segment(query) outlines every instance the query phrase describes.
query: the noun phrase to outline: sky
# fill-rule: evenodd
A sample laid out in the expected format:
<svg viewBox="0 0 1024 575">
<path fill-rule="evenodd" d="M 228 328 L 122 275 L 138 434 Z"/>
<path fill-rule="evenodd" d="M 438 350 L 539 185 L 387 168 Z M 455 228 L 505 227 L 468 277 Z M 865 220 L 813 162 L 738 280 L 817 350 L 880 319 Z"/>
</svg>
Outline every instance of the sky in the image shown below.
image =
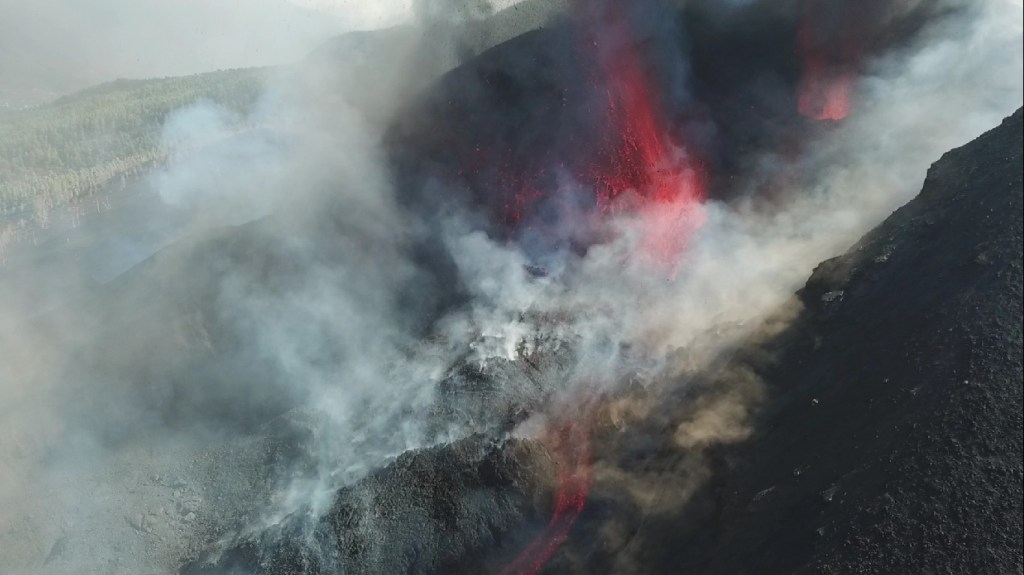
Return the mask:
<svg viewBox="0 0 1024 575">
<path fill-rule="evenodd" d="M 374 27 L 386 22 L 399 22 L 408 20 L 415 12 L 417 4 L 458 4 L 461 0 L 382 0 L 375 2 L 368 2 L 357 0 L 287 0 L 292 4 L 314 10 L 338 15 L 344 17 L 357 26 L 362 27 Z M 478 3 L 487 5 L 495 11 L 509 7 L 523 0 L 478 0 Z"/>
<path fill-rule="evenodd" d="M 298 59 L 330 37 L 349 30 L 381 28 L 413 19 L 412 0 L 150 0 L 0 0 L 0 105 L 33 104 L 112 79 L 172 76 L 220 69 L 286 63 Z"/>
</svg>

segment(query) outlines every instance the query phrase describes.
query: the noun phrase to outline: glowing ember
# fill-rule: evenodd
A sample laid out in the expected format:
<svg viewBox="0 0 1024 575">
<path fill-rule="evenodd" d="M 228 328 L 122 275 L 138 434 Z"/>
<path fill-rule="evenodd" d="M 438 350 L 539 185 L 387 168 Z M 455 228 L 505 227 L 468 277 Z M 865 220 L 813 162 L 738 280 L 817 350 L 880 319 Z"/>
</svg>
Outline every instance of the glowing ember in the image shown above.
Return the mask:
<svg viewBox="0 0 1024 575">
<path fill-rule="evenodd" d="M 627 19 L 623 17 L 620 2 L 581 2 L 584 44 L 595 52 L 597 67 L 596 87 L 605 95 L 606 107 L 604 112 L 605 140 L 594 143 L 598 150 L 582 174 L 577 174 L 582 183 L 595 189 L 597 211 L 603 214 L 628 212 L 638 215 L 643 226 L 642 253 L 671 267 L 692 233 L 704 223 L 706 217 L 701 203 L 704 197 L 703 174 L 699 166 L 683 147 L 669 140 L 657 101 Z M 588 430 L 584 423 L 570 422 L 559 425 L 549 435 L 549 445 L 559 467 L 554 513 L 547 527 L 502 573 L 507 575 L 537 573 L 567 538 L 574 523 L 584 507 L 591 482 Z M 538 196 L 535 190 L 519 192 L 505 208 L 517 222 L 526 206 Z"/>
<path fill-rule="evenodd" d="M 703 224 L 704 175 L 699 165 L 683 146 L 671 141 L 665 129 L 667 123 L 660 111 L 659 100 L 651 82 L 630 21 L 625 15 L 621 3 L 598 0 L 577 3 L 583 51 L 596 63 L 591 80 L 604 105 L 597 120 L 602 127 L 603 136 L 596 141 L 587 143 L 594 148 L 590 159 L 576 175 L 577 183 L 593 190 L 597 213 L 606 215 L 626 212 L 639 215 L 644 235 L 641 242 L 642 254 L 671 267 L 692 233 Z M 523 206 L 537 197 L 535 192 L 519 192 L 512 203 L 516 217 L 523 212 Z"/>
<path fill-rule="evenodd" d="M 614 4 L 612 18 L 604 27 L 603 38 L 611 39 L 607 45 L 601 45 L 599 40 L 594 41 L 607 94 L 607 120 L 611 148 L 591 166 L 590 177 L 596 181 L 599 207 L 606 212 L 617 209 L 619 196 L 631 190 L 647 200 L 662 203 L 673 202 L 681 197 L 699 201 L 701 194 L 698 180 L 684 152 L 670 144 L 662 128 L 663 123 L 656 113 L 656 101 L 642 66 L 642 61 Z"/>
<path fill-rule="evenodd" d="M 850 113 L 850 94 L 853 86 L 854 76 L 851 64 L 856 61 L 856 51 L 853 43 L 848 35 L 839 33 L 839 53 L 833 55 L 814 31 L 821 18 L 821 13 L 812 7 L 815 3 L 807 1 L 798 32 L 798 43 L 803 61 L 803 70 L 798 89 L 798 109 L 801 115 L 818 120 L 841 120 Z"/>
<path fill-rule="evenodd" d="M 841 70 L 837 71 L 829 69 L 823 62 L 812 62 L 809 57 L 805 70 L 804 76 L 801 80 L 798 107 L 802 115 L 818 120 L 841 120 L 849 114 L 850 107 L 849 96 L 853 82 L 852 74 Z"/>
<path fill-rule="evenodd" d="M 644 229 L 643 252 L 658 261 L 671 265 L 691 234 L 703 224 L 705 216 L 701 207 L 703 196 L 703 176 L 695 163 L 685 150 L 672 144 L 663 129 L 664 121 L 657 112 L 657 100 L 643 68 L 643 60 L 639 55 L 617 3 L 611 3 L 609 22 L 597 28 L 610 45 L 602 45 L 595 40 L 601 71 L 607 91 L 607 122 L 612 145 L 606 155 L 592 165 L 590 176 L 597 188 L 598 208 L 605 213 L 631 209 L 640 213 Z"/>
<path fill-rule="evenodd" d="M 537 573 L 567 538 L 572 527 L 585 505 L 591 482 L 589 431 L 584 423 L 570 421 L 553 426 L 549 429 L 545 439 L 557 467 L 557 477 L 555 507 L 552 517 L 543 532 L 509 565 L 501 571 L 502 575 L 521 575 Z"/>
</svg>

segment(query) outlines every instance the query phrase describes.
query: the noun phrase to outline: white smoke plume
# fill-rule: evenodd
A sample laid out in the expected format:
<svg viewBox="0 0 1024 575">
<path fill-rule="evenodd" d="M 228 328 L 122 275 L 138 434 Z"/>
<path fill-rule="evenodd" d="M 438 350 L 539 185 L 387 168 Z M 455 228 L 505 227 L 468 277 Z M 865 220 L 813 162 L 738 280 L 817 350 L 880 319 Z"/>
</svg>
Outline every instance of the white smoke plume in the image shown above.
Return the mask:
<svg viewBox="0 0 1024 575">
<path fill-rule="evenodd" d="M 236 530 L 256 530 L 299 508 L 326 509 L 334 489 L 355 482 L 405 450 L 451 440 L 492 423 L 471 418 L 451 421 L 437 415 L 437 387 L 459 360 L 486 363 L 516 359 L 544 346 L 564 345 L 573 351 L 534 388 L 492 389 L 495 399 L 537 407 L 544 397 L 615 393 L 631 381 L 653 381 L 682 369 L 695 372 L 788 301 L 816 263 L 839 252 L 918 191 L 929 163 L 990 127 L 1023 103 L 1020 2 L 992 0 L 940 21 L 899 51 L 873 62 L 855 87 L 855 109 L 843 123 L 820 131 L 810 152 L 794 160 L 766 151 L 746 178 L 752 190 L 784 168 L 800 175 L 791 189 L 767 202 L 757 197 L 704 204 L 705 221 L 670 268 L 644 257 L 644 221 L 625 214 L 608 221 L 616 239 L 585 251 L 550 254 L 543 276 L 528 271 L 533 260 L 520 246 L 487 236 L 467 214 L 454 212 L 439 226 L 466 299 L 457 306 L 444 302 L 452 287 L 438 281 L 432 257 L 416 252 L 433 228 L 402 204 L 381 145 L 381 111 L 322 77 L 339 77 L 313 60 L 306 69 L 281 73 L 250 118 L 233 118 L 203 102 L 178 112 L 165 124 L 165 139 L 177 155 L 149 178 L 156 194 L 193 212 L 191 235 L 115 282 L 93 303 L 67 305 L 40 318 L 25 310 L 0 307 L 0 565 L 5 573 L 169 573 L 210 541 Z M 678 428 L 677 439 L 690 448 L 743 438 L 746 395 L 708 401 L 708 408 Z M 418 61 L 414 41 L 379 59 L 390 64 Z M 400 103 L 379 102 L 390 113 Z"/>
<path fill-rule="evenodd" d="M 928 166 L 946 151 L 980 135 L 1018 107 L 1022 99 L 1022 82 L 1013 71 L 1022 69 L 1021 22 L 1005 16 L 1015 13 L 1015 2 L 992 2 L 970 9 L 964 17 L 940 24 L 902 52 L 872 63 L 868 74 L 857 82 L 854 113 L 841 124 L 818 135 L 812 151 L 793 161 L 768 151 L 757 162 L 772 168 L 755 171 L 749 185 L 753 189 L 777 175 L 776 166 L 786 164 L 802 178 L 769 202 L 753 193 L 740 201 L 706 203 L 707 220 L 684 251 L 676 274 L 633 254 L 642 251 L 643 221 L 626 216 L 613 224 L 621 229 L 617 241 L 591 249 L 585 256 L 560 266 L 562 273 L 538 281 L 525 274 L 496 271 L 522 269 L 524 255 L 503 245 L 481 246 L 482 234 L 461 240 L 454 247 L 470 285 L 502 287 L 475 301 L 487 302 L 487 311 L 473 310 L 477 317 L 491 318 L 504 309 L 503 320 L 479 329 L 493 334 L 504 321 L 514 341 L 521 328 L 512 320 L 528 310 L 543 313 L 572 309 L 571 319 L 557 328 L 595 341 L 595 355 L 580 362 L 606 374 L 603 345 L 616 350 L 640 341 L 656 357 L 672 349 L 697 345 L 716 326 L 748 323 L 776 309 L 798 289 L 815 264 L 842 251 L 885 216 L 917 194 Z M 996 61 L 1005 62 L 1005 68 L 985 64 Z M 629 370 L 616 358 L 611 364 Z"/>
</svg>

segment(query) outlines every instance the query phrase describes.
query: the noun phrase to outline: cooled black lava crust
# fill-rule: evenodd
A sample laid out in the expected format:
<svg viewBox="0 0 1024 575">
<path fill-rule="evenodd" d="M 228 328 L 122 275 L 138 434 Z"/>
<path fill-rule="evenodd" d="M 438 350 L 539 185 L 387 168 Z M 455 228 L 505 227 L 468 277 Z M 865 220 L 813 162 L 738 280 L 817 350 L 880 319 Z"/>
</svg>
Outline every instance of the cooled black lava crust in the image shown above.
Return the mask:
<svg viewBox="0 0 1024 575">
<path fill-rule="evenodd" d="M 620 550 L 594 544 L 601 527 L 613 522 L 630 534 L 634 563 L 628 572 L 725 574 L 847 574 L 1022 573 L 1022 527 L 1022 255 L 1022 113 L 1020 109 L 999 126 L 965 146 L 949 152 L 931 167 L 921 194 L 890 217 L 844 255 L 821 263 L 798 295 L 805 309 L 788 330 L 755 351 L 736 353 L 737 357 L 760 357 L 758 371 L 770 394 L 749 441 L 719 452 L 714 476 L 687 505 L 653 516 L 631 519 L 613 499 L 583 515 L 568 543 L 543 572 L 623 573 L 614 560 Z M 653 425 L 646 430 L 654 445 L 673 428 Z M 657 467 L 665 457 L 653 451 L 646 464 Z"/>
</svg>

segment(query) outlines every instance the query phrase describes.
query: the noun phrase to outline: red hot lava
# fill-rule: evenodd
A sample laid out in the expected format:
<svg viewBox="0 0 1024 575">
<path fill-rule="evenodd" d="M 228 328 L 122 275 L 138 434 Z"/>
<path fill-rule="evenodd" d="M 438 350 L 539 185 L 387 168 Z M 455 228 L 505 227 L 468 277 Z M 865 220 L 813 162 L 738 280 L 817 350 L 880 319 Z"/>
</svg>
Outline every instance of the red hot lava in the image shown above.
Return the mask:
<svg viewBox="0 0 1024 575">
<path fill-rule="evenodd" d="M 641 215 L 643 226 L 643 253 L 669 265 L 685 245 L 688 237 L 705 222 L 701 205 L 704 195 L 703 175 L 698 164 L 683 147 L 675 145 L 668 138 L 653 87 L 620 3 L 600 3 L 607 10 L 602 21 L 586 21 L 591 33 L 597 32 L 590 44 L 596 49 L 599 69 L 607 95 L 606 119 L 612 144 L 590 167 L 589 179 L 595 183 L 599 210 L 606 213 L 634 209 Z"/>
<path fill-rule="evenodd" d="M 846 14 L 836 14 L 834 10 L 820 9 L 815 2 L 808 0 L 803 3 L 803 14 L 799 25 L 797 42 L 803 62 L 803 69 L 798 88 L 798 108 L 801 115 L 818 120 L 841 120 L 850 113 L 850 95 L 855 79 L 854 68 L 859 51 L 852 35 L 840 27 L 840 23 L 846 20 Z M 829 17 L 834 18 L 832 22 L 825 21 Z M 834 42 L 836 46 L 829 46 L 829 41 Z"/>
<path fill-rule="evenodd" d="M 681 251 L 690 235 L 703 224 L 704 175 L 699 163 L 683 144 L 669 138 L 666 120 L 643 52 L 638 49 L 633 26 L 621 2 L 607 0 L 581 0 L 574 5 L 583 61 L 591 62 L 589 78 L 592 92 L 600 103 L 594 119 L 602 134 L 585 144 L 591 149 L 582 163 L 573 162 L 575 184 L 592 191 L 597 217 L 626 213 L 639 217 L 642 231 L 641 253 L 659 262 L 670 264 Z M 501 187 L 515 184 L 504 205 L 504 219 L 507 224 L 517 224 L 545 194 L 527 183 L 535 179 L 502 172 Z"/>
<path fill-rule="evenodd" d="M 538 572 L 567 538 L 572 527 L 585 506 L 592 479 L 590 460 L 589 429 L 585 422 L 566 421 L 548 426 L 544 439 L 557 465 L 555 506 L 552 517 L 543 532 L 510 564 L 501 571 L 501 575 L 531 575 Z"/>
<path fill-rule="evenodd" d="M 598 211 L 604 214 L 631 212 L 640 215 L 643 233 L 642 253 L 670 266 L 691 235 L 704 223 L 705 216 L 701 206 L 704 196 L 704 179 L 700 165 L 683 145 L 671 141 L 665 128 L 667 123 L 643 53 L 638 48 L 638 40 L 622 3 L 598 1 L 578 3 L 584 48 L 592 51 L 597 64 L 594 83 L 604 96 L 605 141 L 598 143 L 599 150 L 581 178 L 595 189 Z"/>
<path fill-rule="evenodd" d="M 628 20 L 619 1 L 579 2 L 585 47 L 593 50 L 597 65 L 596 86 L 605 96 L 606 140 L 598 143 L 600 149 L 580 179 L 595 189 L 598 212 L 605 214 L 630 212 L 639 215 L 644 235 L 642 246 L 643 253 L 671 266 L 689 238 L 705 221 L 702 203 L 704 196 L 704 178 L 700 166 L 685 148 L 669 140 L 656 96 Z M 585 421 L 560 423 L 549 430 L 547 441 L 558 466 L 555 507 L 552 518 L 545 529 L 502 573 L 508 575 L 537 573 L 568 537 L 572 527 L 585 505 L 591 483 L 589 430 Z M 515 198 L 516 214 L 536 194 L 521 192 Z"/>
<path fill-rule="evenodd" d="M 649 201 L 664 203 L 681 199 L 700 200 L 701 192 L 695 169 L 685 151 L 672 146 L 663 130 L 664 121 L 656 111 L 657 102 L 636 47 L 632 44 L 620 16 L 615 16 L 606 26 L 610 31 L 605 37 L 592 42 L 597 52 L 607 98 L 606 121 L 609 131 L 610 147 L 590 167 L 591 173 L 587 175 L 597 183 L 599 204 L 602 210 L 609 211 L 615 210 L 622 194 L 631 190 Z"/>
</svg>

